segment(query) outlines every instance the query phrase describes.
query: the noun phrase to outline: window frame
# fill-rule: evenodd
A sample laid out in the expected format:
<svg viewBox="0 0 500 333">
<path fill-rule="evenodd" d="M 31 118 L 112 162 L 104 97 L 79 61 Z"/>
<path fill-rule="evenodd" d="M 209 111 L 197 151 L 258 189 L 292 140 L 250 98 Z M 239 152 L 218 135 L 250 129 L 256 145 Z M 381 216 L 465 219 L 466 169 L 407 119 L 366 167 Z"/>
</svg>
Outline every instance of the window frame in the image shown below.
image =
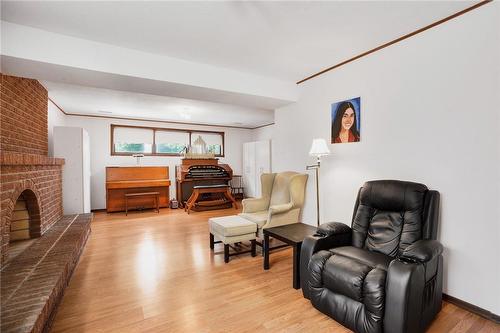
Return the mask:
<svg viewBox="0 0 500 333">
<path fill-rule="evenodd" d="M 153 136 L 152 153 L 142 153 L 146 156 L 152 156 L 177 157 L 182 156 L 182 154 L 172 153 L 160 153 L 156 152 L 156 131 L 172 131 L 188 133 L 189 137 L 189 144 L 191 144 L 192 138 L 192 133 L 203 133 L 216 134 L 222 136 L 222 141 L 221 154 L 214 155 L 217 157 L 225 157 L 225 132 L 221 131 L 196 130 L 190 129 L 169 128 L 140 126 L 130 125 L 110 124 L 110 152 L 111 156 L 131 156 L 137 153 L 115 152 L 114 141 L 114 128 L 132 128 L 147 129 L 152 130 Z"/>
</svg>

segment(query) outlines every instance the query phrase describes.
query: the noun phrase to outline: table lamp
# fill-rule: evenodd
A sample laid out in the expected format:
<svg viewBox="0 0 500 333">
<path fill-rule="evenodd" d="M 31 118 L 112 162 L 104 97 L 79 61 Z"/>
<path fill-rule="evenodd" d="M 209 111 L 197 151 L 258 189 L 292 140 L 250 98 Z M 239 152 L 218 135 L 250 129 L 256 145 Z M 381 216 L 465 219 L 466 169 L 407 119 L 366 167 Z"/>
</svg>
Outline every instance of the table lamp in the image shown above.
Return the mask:
<svg viewBox="0 0 500 333">
<path fill-rule="evenodd" d="M 317 210 L 317 226 L 321 225 L 320 224 L 320 209 L 319 204 L 320 206 L 319 189 L 319 172 L 321 160 L 321 156 L 326 156 L 330 154 L 330 151 L 325 140 L 320 138 L 313 140 L 311 148 L 309 152 L 309 156 L 315 156 L 317 159 L 316 164 L 307 166 L 306 169 L 309 170 L 314 169 L 316 176 L 316 186 L 317 206 L 316 204 Z"/>
</svg>

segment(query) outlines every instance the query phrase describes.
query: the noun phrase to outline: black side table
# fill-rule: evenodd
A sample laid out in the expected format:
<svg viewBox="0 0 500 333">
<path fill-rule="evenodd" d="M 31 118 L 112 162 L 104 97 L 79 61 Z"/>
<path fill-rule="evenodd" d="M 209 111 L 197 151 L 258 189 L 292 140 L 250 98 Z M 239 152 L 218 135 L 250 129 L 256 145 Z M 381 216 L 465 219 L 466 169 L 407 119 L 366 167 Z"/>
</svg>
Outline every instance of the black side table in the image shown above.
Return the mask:
<svg viewBox="0 0 500 333">
<path fill-rule="evenodd" d="M 269 238 L 272 237 L 277 239 L 293 247 L 293 288 L 298 289 L 300 288 L 300 255 L 302 243 L 305 237 L 316 233 L 317 229 L 316 227 L 306 224 L 300 223 L 295 223 L 266 229 L 263 230 L 264 238 L 263 250 L 264 252 L 264 270 L 269 270 Z"/>
</svg>

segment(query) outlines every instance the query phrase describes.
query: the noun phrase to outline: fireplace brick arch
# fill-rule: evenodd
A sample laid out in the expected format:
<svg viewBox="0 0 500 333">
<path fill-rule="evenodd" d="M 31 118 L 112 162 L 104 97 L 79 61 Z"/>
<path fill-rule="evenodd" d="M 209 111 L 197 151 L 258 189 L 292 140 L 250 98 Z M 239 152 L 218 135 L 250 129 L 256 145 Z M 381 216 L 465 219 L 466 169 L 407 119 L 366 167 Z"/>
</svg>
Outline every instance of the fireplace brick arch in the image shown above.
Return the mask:
<svg viewBox="0 0 500 333">
<path fill-rule="evenodd" d="M 20 181 L 16 184 L 11 196 L 7 205 L 7 211 L 4 223 L 6 231 L 10 230 L 10 226 L 16 203 L 21 194 L 26 202 L 26 205 L 30 218 L 29 230 L 30 238 L 35 238 L 41 236 L 41 214 L 40 193 L 33 181 L 29 179 L 25 179 Z M 10 243 L 10 234 L 7 232 L 8 238 L 4 240 L 6 243 Z"/>
<path fill-rule="evenodd" d="M 27 208 L 33 223 L 30 223 L 30 237 L 37 237 L 41 235 L 62 217 L 62 168 L 64 160 L 45 156 L 10 152 L 0 152 L 1 176 L 1 221 L 1 258 L 2 264 L 7 260 L 10 236 L 10 220 L 17 200 L 22 193 L 27 193 Z"/>
</svg>

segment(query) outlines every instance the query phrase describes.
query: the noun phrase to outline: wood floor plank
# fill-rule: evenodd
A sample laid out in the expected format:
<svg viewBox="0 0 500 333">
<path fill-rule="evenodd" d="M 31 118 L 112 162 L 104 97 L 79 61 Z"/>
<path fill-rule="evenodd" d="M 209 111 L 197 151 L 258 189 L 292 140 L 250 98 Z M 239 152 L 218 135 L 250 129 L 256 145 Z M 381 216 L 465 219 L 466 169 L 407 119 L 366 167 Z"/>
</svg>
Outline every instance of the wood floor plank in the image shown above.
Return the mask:
<svg viewBox="0 0 500 333">
<path fill-rule="evenodd" d="M 217 243 L 214 253 L 209 250 L 208 217 L 235 214 L 233 209 L 186 214 L 181 210 L 162 209 L 160 214 L 153 212 L 132 212 L 127 216 L 121 213 L 96 213 L 92 226 L 92 233 L 64 296 L 53 325 L 52 332 L 92 333 L 97 332 L 191 332 L 195 333 L 232 332 L 330 332 L 341 333 L 350 331 L 313 308 L 309 301 L 303 298 L 301 292 L 292 288 L 292 254 L 290 248 L 271 254 L 271 269 L 267 271 L 262 270 L 262 259 L 260 255 L 253 258 L 248 254 L 233 256 L 227 265 L 223 260 L 223 247 Z M 428 332 L 499 332 L 500 326 L 445 302 L 443 309 L 431 326 Z"/>
</svg>

